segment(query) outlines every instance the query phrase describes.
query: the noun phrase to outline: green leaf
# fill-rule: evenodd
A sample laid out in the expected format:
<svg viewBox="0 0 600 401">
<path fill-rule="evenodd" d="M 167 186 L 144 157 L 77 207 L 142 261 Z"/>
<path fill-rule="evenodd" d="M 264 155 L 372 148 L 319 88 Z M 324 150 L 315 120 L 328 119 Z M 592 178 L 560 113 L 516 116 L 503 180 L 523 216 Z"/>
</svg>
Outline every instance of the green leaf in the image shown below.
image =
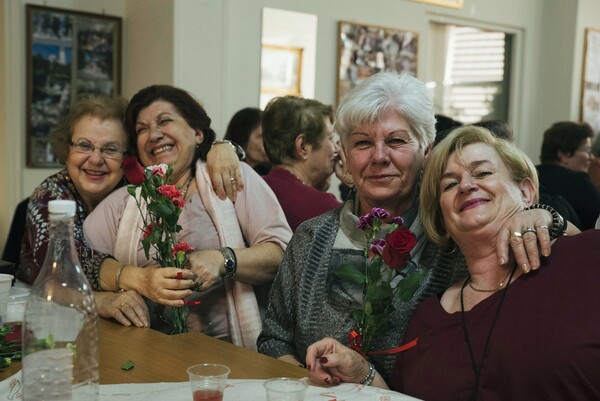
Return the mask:
<svg viewBox="0 0 600 401">
<path fill-rule="evenodd" d="M 127 186 L 127 191 L 129 194 L 130 195 L 135 197 L 136 193 L 136 186 L 130 185 Z"/>
<path fill-rule="evenodd" d="M 367 317 L 371 315 L 373 311 L 372 304 L 370 301 L 367 301 L 364 306 L 364 313 Z"/>
<path fill-rule="evenodd" d="M 418 289 L 426 276 L 426 273 L 422 272 L 414 272 L 409 275 L 398 283 L 396 290 L 400 300 L 405 301 L 411 300 L 415 293 Z"/>
<path fill-rule="evenodd" d="M 133 361 L 131 360 L 127 360 L 126 362 L 121 365 L 121 369 L 125 371 L 127 371 L 133 368 L 134 368 L 135 365 Z"/>
<path fill-rule="evenodd" d="M 365 284 L 365 278 L 364 274 L 360 271 L 352 264 L 344 264 L 338 267 L 334 273 L 337 277 L 344 281 L 347 281 L 356 284 Z"/>
</svg>

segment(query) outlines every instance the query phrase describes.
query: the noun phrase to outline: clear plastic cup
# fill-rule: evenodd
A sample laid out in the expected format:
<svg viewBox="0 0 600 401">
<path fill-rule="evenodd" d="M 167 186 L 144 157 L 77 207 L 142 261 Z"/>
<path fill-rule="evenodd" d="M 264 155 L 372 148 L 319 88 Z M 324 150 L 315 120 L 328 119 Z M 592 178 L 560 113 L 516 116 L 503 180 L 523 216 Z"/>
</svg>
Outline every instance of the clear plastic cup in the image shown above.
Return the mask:
<svg viewBox="0 0 600 401">
<path fill-rule="evenodd" d="M 13 276 L 9 274 L 5 274 L 1 273 L 0 276 L 0 313 L 1 321 L 5 322 L 6 320 L 7 309 L 8 305 L 9 295 L 12 285 Z"/>
<path fill-rule="evenodd" d="M 268 380 L 264 384 L 266 391 L 268 401 L 304 401 L 305 392 L 308 386 L 304 381 L 297 379 L 281 377 Z"/>
<path fill-rule="evenodd" d="M 187 369 L 187 374 L 188 373 L 194 401 L 222 401 L 223 397 L 223 394 L 230 369 L 226 366 L 217 364 L 199 364 L 191 366 Z"/>
</svg>

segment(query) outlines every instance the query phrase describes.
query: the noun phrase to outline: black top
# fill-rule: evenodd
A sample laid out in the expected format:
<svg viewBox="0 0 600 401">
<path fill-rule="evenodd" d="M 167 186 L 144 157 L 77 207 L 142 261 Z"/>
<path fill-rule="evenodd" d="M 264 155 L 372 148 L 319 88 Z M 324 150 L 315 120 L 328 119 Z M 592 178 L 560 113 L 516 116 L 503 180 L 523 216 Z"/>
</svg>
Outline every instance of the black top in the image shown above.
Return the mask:
<svg viewBox="0 0 600 401">
<path fill-rule="evenodd" d="M 558 165 L 546 164 L 537 166 L 540 183 L 540 194 L 549 194 L 560 195 L 568 201 L 577 215 L 579 219 L 580 224 L 577 228 L 584 230 L 594 228 L 596 221 L 600 214 L 600 194 L 591 181 L 587 173 L 574 171 Z"/>
</svg>

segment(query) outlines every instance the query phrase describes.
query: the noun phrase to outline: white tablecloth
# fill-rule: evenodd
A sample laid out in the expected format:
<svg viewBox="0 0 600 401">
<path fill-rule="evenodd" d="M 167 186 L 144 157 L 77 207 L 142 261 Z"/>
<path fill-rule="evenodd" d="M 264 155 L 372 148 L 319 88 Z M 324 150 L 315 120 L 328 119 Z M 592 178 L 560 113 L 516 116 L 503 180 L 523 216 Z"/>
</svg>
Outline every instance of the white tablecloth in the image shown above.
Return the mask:
<svg viewBox="0 0 600 401">
<path fill-rule="evenodd" d="M 190 401 L 192 397 L 191 390 L 187 382 L 172 383 L 122 384 L 100 386 L 100 401 Z M 416 399 L 402 394 L 377 388 L 352 384 L 342 384 L 338 386 L 326 388 L 310 385 L 306 393 L 305 401 L 388 401 L 407 401 Z M 228 380 L 228 385 L 224 394 L 224 401 L 264 401 L 267 396 L 263 386 L 264 380 Z M 9 401 L 20 400 L 21 378 L 19 372 L 0 383 L 0 401 Z"/>
</svg>

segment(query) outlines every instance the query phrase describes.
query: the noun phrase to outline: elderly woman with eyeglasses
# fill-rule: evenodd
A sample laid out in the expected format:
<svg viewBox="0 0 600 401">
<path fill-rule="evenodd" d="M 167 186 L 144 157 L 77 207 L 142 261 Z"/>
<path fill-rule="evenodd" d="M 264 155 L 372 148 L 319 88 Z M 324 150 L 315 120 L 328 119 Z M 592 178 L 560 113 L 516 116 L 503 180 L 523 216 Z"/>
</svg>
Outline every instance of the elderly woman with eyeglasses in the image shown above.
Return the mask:
<svg viewBox="0 0 600 401">
<path fill-rule="evenodd" d="M 83 233 L 83 221 L 100 202 L 123 183 L 123 171 L 120 164 L 128 150 L 127 137 L 123 124 L 128 103 L 123 97 L 87 96 L 81 98 L 72 106 L 68 115 L 54 130 L 51 135 L 51 141 L 55 154 L 60 162 L 65 164 L 66 168 L 46 178 L 31 194 L 27 210 L 25 234 L 22 242 L 20 266 L 16 278 L 27 284 L 32 284 L 40 271 L 47 252 L 48 242 L 48 202 L 55 199 L 74 200 L 77 206 L 74 231 L 75 243 L 82 266 L 94 289 L 100 289 L 98 272 L 101 265 L 112 260 L 110 255 L 94 252 L 85 241 Z M 97 292 L 96 297 L 100 315 L 104 317 L 112 317 L 125 325 L 148 326 L 148 319 L 144 302 L 137 293 L 128 291 L 120 294 Z M 237 167 L 236 157 L 229 146 L 217 146 L 215 152 L 219 160 L 212 159 L 214 165 L 218 165 L 213 176 L 220 177 L 220 172 L 226 170 L 234 171 Z M 114 306 L 126 301 L 136 306 L 140 312 L 139 316 L 131 313 L 127 316 Z M 221 196 L 224 196 L 223 183 L 219 180 L 215 186 L 221 187 Z"/>
</svg>

